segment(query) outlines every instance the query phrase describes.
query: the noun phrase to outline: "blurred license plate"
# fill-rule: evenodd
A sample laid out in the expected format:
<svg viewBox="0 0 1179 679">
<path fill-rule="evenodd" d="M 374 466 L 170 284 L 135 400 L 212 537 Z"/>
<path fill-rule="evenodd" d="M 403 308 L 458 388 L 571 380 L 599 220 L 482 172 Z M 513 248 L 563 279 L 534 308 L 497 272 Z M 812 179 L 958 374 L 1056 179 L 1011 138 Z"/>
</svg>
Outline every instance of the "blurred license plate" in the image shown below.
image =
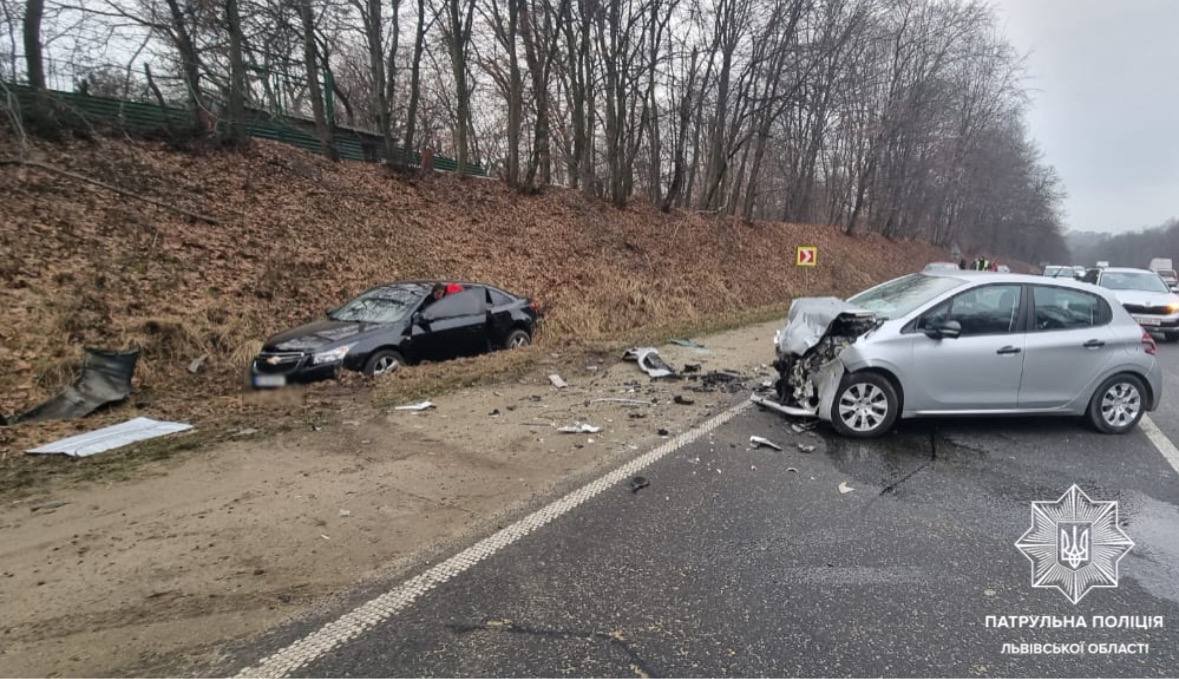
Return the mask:
<svg viewBox="0 0 1179 679">
<path fill-rule="evenodd" d="M 1147 326 L 1161 326 L 1161 319 L 1138 316 L 1134 316 L 1134 318 L 1140 325 Z"/>
<path fill-rule="evenodd" d="M 286 379 L 284 375 L 270 375 L 261 374 L 253 376 L 253 381 L 255 387 L 283 387 L 286 383 Z"/>
</svg>

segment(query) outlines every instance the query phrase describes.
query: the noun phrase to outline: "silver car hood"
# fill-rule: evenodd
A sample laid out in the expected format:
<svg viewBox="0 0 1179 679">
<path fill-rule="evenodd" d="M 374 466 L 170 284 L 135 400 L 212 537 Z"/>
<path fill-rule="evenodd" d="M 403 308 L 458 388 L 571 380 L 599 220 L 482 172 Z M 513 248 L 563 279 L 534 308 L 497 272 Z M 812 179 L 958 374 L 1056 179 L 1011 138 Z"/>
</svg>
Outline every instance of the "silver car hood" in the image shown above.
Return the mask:
<svg viewBox="0 0 1179 679">
<path fill-rule="evenodd" d="M 874 317 L 875 313 L 834 297 L 805 297 L 795 299 L 790 305 L 785 324 L 775 335 L 775 345 L 779 356 L 792 354 L 801 356 L 818 343 L 836 319 L 845 314 L 857 317 Z"/>
<path fill-rule="evenodd" d="M 1126 290 L 1108 289 L 1123 305 L 1127 304 L 1143 306 L 1164 306 L 1170 304 L 1179 304 L 1179 295 L 1172 292 L 1156 292 L 1140 290 Z"/>
</svg>

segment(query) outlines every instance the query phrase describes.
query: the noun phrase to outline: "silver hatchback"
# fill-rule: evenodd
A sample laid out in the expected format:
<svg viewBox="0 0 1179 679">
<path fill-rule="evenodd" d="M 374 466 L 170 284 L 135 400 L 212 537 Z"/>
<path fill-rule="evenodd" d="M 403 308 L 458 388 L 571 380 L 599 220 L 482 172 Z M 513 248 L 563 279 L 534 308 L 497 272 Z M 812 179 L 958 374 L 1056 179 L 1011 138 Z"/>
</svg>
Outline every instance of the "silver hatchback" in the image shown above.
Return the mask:
<svg viewBox="0 0 1179 679">
<path fill-rule="evenodd" d="M 792 304 L 786 325 L 775 338 L 778 374 L 776 408 L 795 415 L 811 415 L 830 422 L 842 435 L 873 438 L 888 431 L 898 418 L 947 415 L 1056 414 L 1086 416 L 1100 432 L 1123 433 L 1134 427 L 1146 411 L 1155 409 L 1163 390 L 1155 343 L 1108 290 L 1062 278 L 964 271 L 911 274 L 872 288 L 843 301 L 832 298 L 801 298 Z"/>
</svg>

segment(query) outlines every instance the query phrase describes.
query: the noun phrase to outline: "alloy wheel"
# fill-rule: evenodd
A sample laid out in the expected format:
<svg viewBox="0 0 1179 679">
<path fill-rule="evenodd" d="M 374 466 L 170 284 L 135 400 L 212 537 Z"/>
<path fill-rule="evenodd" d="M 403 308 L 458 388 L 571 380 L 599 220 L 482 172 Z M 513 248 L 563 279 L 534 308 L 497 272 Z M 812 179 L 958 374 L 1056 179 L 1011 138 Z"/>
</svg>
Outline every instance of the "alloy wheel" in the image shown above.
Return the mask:
<svg viewBox="0 0 1179 679">
<path fill-rule="evenodd" d="M 373 375 L 382 375 L 396 371 L 400 365 L 398 360 L 392 356 L 381 356 L 376 362 L 373 369 Z"/>
<path fill-rule="evenodd" d="M 1110 426 L 1119 429 L 1129 426 L 1136 420 L 1142 407 L 1141 395 L 1136 385 L 1128 382 L 1116 382 L 1108 388 L 1102 397 L 1100 406 L 1102 419 Z"/>
<path fill-rule="evenodd" d="M 850 429 L 857 432 L 865 432 L 872 431 L 883 423 L 888 415 L 889 407 L 887 397 L 883 390 L 873 384 L 867 383 L 856 383 L 851 385 L 841 394 L 838 404 L 838 414 L 843 423 Z"/>
</svg>

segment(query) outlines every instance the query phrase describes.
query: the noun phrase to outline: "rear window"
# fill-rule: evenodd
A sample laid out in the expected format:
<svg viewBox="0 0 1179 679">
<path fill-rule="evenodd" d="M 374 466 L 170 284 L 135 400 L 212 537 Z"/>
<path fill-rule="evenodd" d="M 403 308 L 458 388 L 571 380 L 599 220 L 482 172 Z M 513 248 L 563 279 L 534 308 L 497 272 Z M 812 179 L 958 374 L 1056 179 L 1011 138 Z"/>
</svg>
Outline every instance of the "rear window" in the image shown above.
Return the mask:
<svg viewBox="0 0 1179 679">
<path fill-rule="evenodd" d="M 510 304 L 516 301 L 514 298 L 501 291 L 494 288 L 487 288 L 490 296 L 490 302 L 492 306 L 501 306 Z"/>
<path fill-rule="evenodd" d="M 1035 330 L 1040 331 L 1062 330 L 1098 326 L 1109 323 L 1112 319 L 1112 311 L 1107 303 L 1097 295 L 1071 289 L 1042 286 L 1036 286 L 1033 291 Z"/>
</svg>

